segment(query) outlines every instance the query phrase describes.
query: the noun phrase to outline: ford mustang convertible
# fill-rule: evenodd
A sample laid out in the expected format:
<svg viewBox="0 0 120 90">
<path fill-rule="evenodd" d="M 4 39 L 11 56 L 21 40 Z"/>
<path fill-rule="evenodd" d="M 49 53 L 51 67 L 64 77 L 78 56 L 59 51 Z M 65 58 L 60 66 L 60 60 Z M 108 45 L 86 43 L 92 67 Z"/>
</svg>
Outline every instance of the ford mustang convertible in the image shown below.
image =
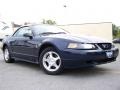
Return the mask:
<svg viewBox="0 0 120 90">
<path fill-rule="evenodd" d="M 2 48 L 5 62 L 10 63 L 14 62 L 16 60 L 20 60 L 29 62 L 39 64 L 42 68 L 47 74 L 52 74 L 52 75 L 56 74 L 60 74 L 65 68 L 77 68 L 82 67 L 91 66 L 108 63 L 115 61 L 117 56 L 118 56 L 119 50 L 111 43 L 99 38 L 82 36 L 76 37 L 71 35 L 66 31 L 60 28 L 54 26 L 42 25 L 31 25 L 27 26 L 23 26 L 17 29 L 15 33 L 11 36 L 7 37 L 3 40 L 3 44 Z"/>
</svg>

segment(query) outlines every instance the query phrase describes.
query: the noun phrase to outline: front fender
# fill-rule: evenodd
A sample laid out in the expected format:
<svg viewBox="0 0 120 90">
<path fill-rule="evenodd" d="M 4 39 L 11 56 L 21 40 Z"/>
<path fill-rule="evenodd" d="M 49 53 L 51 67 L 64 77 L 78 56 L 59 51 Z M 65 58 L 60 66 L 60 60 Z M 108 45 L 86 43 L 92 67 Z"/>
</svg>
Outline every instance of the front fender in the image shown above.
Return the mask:
<svg viewBox="0 0 120 90">
<path fill-rule="evenodd" d="M 44 40 L 41 45 L 48 44 L 52 45 L 53 46 L 59 50 L 61 51 L 62 50 L 66 49 L 67 46 L 69 42 L 68 40 L 58 39 L 53 38 L 55 39 L 51 38 L 50 38 L 45 40 Z"/>
</svg>

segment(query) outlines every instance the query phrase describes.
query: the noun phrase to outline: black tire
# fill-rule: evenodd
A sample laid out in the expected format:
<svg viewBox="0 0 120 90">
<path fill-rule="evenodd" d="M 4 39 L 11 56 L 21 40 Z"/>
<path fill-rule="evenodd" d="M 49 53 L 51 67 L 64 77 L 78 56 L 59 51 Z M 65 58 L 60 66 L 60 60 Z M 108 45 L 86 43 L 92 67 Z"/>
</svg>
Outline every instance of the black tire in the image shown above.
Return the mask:
<svg viewBox="0 0 120 90">
<path fill-rule="evenodd" d="M 7 63 L 13 63 L 15 60 L 11 58 L 10 52 L 7 46 L 5 46 L 3 51 L 4 61 Z M 6 59 L 5 54 L 6 54 L 5 51 L 7 50 L 9 54 L 8 57 L 8 59 Z"/>
<path fill-rule="evenodd" d="M 40 67 L 42 67 L 43 71 L 48 74 L 51 75 L 55 75 L 60 74 L 63 70 L 63 64 L 61 58 L 59 59 L 61 63 L 59 67 L 56 71 L 51 71 L 47 70 L 43 64 L 43 58 L 46 53 L 52 51 L 56 53 L 60 56 L 56 49 L 52 47 L 47 47 L 49 48 L 45 48 L 40 55 L 39 61 L 40 59 Z"/>
</svg>

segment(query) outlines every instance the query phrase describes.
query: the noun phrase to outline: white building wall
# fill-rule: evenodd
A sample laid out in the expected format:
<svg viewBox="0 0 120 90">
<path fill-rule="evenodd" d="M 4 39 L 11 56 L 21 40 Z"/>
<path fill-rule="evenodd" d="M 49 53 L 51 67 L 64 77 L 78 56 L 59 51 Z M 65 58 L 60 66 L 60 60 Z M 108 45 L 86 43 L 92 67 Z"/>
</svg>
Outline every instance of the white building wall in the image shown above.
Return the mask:
<svg viewBox="0 0 120 90">
<path fill-rule="evenodd" d="M 102 38 L 103 38 L 111 42 L 112 42 L 112 37 L 113 39 L 112 34 L 112 23 L 110 22 L 104 22 L 102 23 L 90 23 L 86 24 L 88 23 L 84 24 L 80 24 L 66 25 L 59 25 L 59 27 L 60 27 L 77 36 L 82 35 L 92 36 L 96 36 Z"/>
</svg>

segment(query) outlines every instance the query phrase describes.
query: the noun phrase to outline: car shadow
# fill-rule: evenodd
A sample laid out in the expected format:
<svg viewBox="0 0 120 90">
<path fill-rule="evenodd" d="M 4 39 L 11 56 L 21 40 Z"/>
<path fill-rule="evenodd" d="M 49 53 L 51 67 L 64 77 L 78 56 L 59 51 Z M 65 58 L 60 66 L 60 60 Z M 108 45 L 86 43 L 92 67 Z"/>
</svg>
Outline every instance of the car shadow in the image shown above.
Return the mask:
<svg viewBox="0 0 120 90">
<path fill-rule="evenodd" d="M 12 63 L 18 66 L 25 67 L 23 68 L 28 68 L 32 70 L 34 69 L 35 70 L 41 70 L 40 66 L 37 64 L 27 62 L 23 61 L 21 61 L 17 60 L 17 61 L 14 62 L 16 63 Z"/>
<path fill-rule="evenodd" d="M 92 66 L 94 67 L 89 67 L 74 69 L 65 69 L 63 73 L 60 74 L 60 76 L 77 76 L 88 77 L 93 76 L 91 77 L 95 76 L 107 74 L 109 74 L 110 69 L 100 66 Z M 31 69 L 32 70 L 39 72 L 42 72 L 42 70 L 39 65 L 35 64 L 22 61 L 17 61 L 13 64 L 16 64 L 18 66 Z"/>
<path fill-rule="evenodd" d="M 96 76 L 103 75 L 110 73 L 110 71 L 109 73 L 110 69 L 104 67 L 98 66 L 94 66 L 92 67 L 86 67 L 75 69 L 68 69 L 64 71 L 63 75 L 76 76 L 77 76 L 88 77 L 86 76 L 92 77 Z"/>
</svg>

